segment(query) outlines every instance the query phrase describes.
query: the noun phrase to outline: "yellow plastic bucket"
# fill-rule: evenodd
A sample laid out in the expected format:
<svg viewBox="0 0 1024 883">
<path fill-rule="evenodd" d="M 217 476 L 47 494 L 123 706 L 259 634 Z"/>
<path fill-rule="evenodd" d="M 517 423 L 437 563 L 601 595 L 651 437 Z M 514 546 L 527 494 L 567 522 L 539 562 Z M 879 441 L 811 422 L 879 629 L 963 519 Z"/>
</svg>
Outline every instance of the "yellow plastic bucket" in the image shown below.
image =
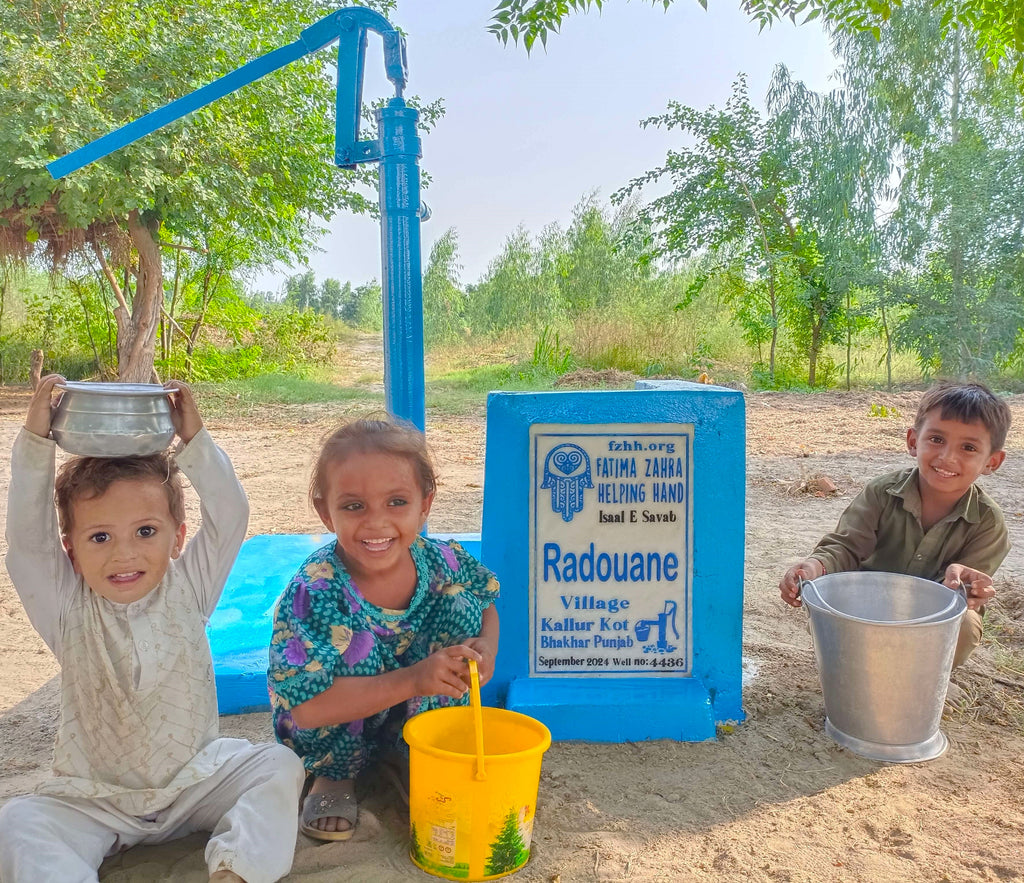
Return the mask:
<svg viewBox="0 0 1024 883">
<path fill-rule="evenodd" d="M 542 758 L 552 739 L 548 728 L 535 719 L 514 711 L 476 706 L 435 709 L 413 717 L 405 724 L 403 732 L 410 749 L 410 858 L 419 868 L 433 875 L 454 880 L 480 881 L 496 879 L 520 869 L 529 858 Z"/>
</svg>

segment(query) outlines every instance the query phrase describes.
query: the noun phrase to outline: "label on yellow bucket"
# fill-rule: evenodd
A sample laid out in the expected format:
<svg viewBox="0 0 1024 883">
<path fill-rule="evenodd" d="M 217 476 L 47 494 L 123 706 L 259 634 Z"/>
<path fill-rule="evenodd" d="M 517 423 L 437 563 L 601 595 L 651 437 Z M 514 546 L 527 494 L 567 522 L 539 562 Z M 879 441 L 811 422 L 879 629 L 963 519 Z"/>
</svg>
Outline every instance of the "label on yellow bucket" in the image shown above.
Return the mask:
<svg viewBox="0 0 1024 883">
<path fill-rule="evenodd" d="M 452 796 L 436 792 L 431 797 L 434 809 L 421 844 L 413 826 L 411 849 L 414 855 L 418 853 L 422 863 L 452 872 L 456 867 L 457 821 Z"/>
</svg>

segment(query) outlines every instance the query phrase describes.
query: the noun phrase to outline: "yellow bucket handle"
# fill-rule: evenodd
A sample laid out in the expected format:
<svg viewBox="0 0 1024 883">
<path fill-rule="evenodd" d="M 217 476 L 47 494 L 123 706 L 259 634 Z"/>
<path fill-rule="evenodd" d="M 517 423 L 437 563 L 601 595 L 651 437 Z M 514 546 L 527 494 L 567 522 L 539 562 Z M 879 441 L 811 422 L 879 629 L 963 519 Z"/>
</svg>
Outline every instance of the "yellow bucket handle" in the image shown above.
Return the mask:
<svg viewBox="0 0 1024 883">
<path fill-rule="evenodd" d="M 469 659 L 468 663 L 471 683 L 470 692 L 475 734 L 476 756 L 477 762 L 475 776 L 476 781 L 485 781 L 487 777 L 485 772 L 483 726 L 478 667 L 475 660 Z"/>
</svg>

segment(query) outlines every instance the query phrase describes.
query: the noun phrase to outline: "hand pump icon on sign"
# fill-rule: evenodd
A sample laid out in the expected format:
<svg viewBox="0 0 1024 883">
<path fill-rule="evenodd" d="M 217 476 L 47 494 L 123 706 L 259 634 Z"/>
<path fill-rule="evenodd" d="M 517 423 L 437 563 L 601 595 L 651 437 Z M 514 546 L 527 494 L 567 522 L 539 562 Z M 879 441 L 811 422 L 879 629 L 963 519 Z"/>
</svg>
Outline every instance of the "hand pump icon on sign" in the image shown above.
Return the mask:
<svg viewBox="0 0 1024 883">
<path fill-rule="evenodd" d="M 668 644 L 668 631 L 670 627 L 674 637 L 677 641 L 680 636 L 676 624 L 677 603 L 672 600 L 665 600 L 664 609 L 655 619 L 648 619 L 638 620 L 633 627 L 637 640 L 642 644 L 647 644 L 652 627 L 657 627 L 657 640 L 655 645 L 657 653 L 673 653 L 677 646 Z M 645 647 L 645 652 L 649 652 Z"/>
</svg>

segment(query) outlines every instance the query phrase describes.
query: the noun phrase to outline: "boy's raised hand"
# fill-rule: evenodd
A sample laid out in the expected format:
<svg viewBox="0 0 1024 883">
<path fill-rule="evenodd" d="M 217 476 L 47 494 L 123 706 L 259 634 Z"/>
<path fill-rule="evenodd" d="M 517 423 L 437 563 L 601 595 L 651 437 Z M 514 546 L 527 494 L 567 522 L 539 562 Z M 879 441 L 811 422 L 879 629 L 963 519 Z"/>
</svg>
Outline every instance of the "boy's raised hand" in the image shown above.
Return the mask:
<svg viewBox="0 0 1024 883">
<path fill-rule="evenodd" d="M 996 595 L 991 576 L 981 571 L 954 562 L 948 566 L 945 572 L 943 583 L 947 588 L 958 590 L 962 585 L 965 591 L 967 604 L 970 609 L 977 610 Z"/>
<path fill-rule="evenodd" d="M 39 383 L 31 398 L 25 422 L 26 429 L 36 435 L 45 438 L 49 436 L 55 404 L 53 397 L 53 388 L 56 383 L 65 381 L 64 376 L 57 374 L 49 374 L 40 379 Z"/>
<path fill-rule="evenodd" d="M 788 569 L 779 584 L 781 599 L 794 608 L 802 606 L 800 598 L 800 579 L 812 580 L 822 576 L 826 570 L 819 560 L 814 558 L 809 558 L 799 562 Z"/>
<path fill-rule="evenodd" d="M 203 427 L 203 422 L 191 391 L 187 384 L 177 380 L 170 380 L 163 384 L 164 389 L 173 394 L 169 396 L 171 408 L 171 418 L 177 434 L 184 444 L 188 444 L 192 439 Z"/>
</svg>

